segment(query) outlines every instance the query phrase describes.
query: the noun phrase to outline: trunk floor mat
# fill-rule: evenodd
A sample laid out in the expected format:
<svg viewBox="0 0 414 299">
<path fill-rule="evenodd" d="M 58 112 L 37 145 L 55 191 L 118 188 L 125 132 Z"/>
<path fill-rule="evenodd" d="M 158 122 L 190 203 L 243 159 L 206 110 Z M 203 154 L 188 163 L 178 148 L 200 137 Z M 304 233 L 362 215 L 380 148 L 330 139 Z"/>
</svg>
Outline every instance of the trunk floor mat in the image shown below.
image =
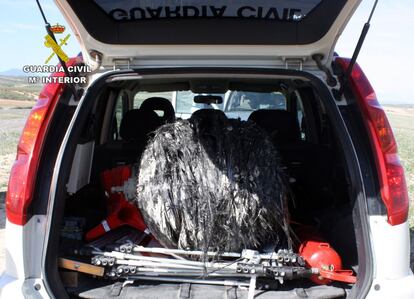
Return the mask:
<svg viewBox="0 0 414 299">
<path fill-rule="evenodd" d="M 233 287 L 214 286 L 190 284 L 167 284 L 130 286 L 130 285 L 123 287 L 121 282 L 89 290 L 79 294 L 79 298 L 96 299 L 106 298 L 129 299 L 163 299 L 167 298 L 188 299 L 215 299 L 219 298 L 226 299 L 245 299 L 248 295 L 248 289 Z M 256 290 L 255 299 L 311 299 L 330 299 L 345 298 L 348 291 L 340 287 L 321 285 L 307 288 L 295 288 L 283 290 Z"/>
</svg>

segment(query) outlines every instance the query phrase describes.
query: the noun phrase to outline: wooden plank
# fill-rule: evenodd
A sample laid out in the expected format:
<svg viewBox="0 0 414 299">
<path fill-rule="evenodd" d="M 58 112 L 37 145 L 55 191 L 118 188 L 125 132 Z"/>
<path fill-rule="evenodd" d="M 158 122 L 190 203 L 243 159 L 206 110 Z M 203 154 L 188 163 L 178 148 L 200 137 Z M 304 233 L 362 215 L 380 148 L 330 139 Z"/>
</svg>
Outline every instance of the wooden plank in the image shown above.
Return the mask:
<svg viewBox="0 0 414 299">
<path fill-rule="evenodd" d="M 102 267 L 97 266 L 81 262 L 63 258 L 58 258 L 58 263 L 59 267 L 66 269 L 75 271 L 85 273 L 102 277 L 104 274 L 104 268 Z"/>
</svg>

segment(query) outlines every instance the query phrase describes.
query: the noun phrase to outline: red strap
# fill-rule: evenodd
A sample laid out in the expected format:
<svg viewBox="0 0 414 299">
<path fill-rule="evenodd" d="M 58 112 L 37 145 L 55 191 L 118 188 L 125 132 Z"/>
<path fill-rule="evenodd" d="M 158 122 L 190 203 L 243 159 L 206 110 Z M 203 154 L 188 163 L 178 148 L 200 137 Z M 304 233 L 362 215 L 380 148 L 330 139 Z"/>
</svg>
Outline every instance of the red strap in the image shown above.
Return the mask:
<svg viewBox="0 0 414 299">
<path fill-rule="evenodd" d="M 343 282 L 353 284 L 357 282 L 356 276 L 353 275 L 353 271 L 351 270 L 342 270 L 332 271 L 324 270 L 320 270 L 319 275 L 320 276 L 324 278 L 330 279 L 330 280 Z"/>
<path fill-rule="evenodd" d="M 134 205 L 126 200 L 125 196 L 122 192 L 112 193 L 110 188 L 117 186 L 122 186 L 131 176 L 132 171 L 130 165 L 126 165 L 101 172 L 102 183 L 105 190 L 108 194 L 107 209 L 108 207 L 108 217 L 101 222 L 100 224 L 88 231 L 85 237 L 86 241 L 90 241 L 99 237 L 109 231 L 124 225 L 128 225 L 140 231 L 147 233 L 147 228 L 139 209 Z"/>
<path fill-rule="evenodd" d="M 146 225 L 140 212 L 138 208 L 125 200 L 121 200 L 119 203 L 119 208 L 111 214 L 98 225 L 86 233 L 85 240 L 89 241 L 93 240 L 101 236 L 107 232 L 107 231 L 112 230 L 121 226 L 126 225 L 130 226 L 142 232 L 148 233 Z"/>
<path fill-rule="evenodd" d="M 120 166 L 112 169 L 106 170 L 101 173 L 101 177 L 102 181 L 105 191 L 109 194 L 111 194 L 111 187 L 118 186 L 122 186 L 126 180 L 128 180 L 131 176 L 132 171 L 130 165 L 126 165 L 124 166 Z"/>
</svg>

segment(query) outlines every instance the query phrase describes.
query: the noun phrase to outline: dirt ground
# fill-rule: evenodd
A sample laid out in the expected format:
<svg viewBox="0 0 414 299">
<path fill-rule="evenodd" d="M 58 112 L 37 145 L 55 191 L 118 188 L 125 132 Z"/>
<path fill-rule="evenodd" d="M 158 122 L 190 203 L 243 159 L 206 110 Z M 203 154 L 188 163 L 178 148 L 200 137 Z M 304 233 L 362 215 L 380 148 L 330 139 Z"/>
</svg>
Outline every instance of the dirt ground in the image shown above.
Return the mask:
<svg viewBox="0 0 414 299">
<path fill-rule="evenodd" d="M 21 108 L 22 107 L 31 107 L 33 106 L 35 102 L 34 101 L 30 101 L 12 100 L 0 99 L 0 107 L 5 107 L 10 108 L 17 107 Z"/>
</svg>

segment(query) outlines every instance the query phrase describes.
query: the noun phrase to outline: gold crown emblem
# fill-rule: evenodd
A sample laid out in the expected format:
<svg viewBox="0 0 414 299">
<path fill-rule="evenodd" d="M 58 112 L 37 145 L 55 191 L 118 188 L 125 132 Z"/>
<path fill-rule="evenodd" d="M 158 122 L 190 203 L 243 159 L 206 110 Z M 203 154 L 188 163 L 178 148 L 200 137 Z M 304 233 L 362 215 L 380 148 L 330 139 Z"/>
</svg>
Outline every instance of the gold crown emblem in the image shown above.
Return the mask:
<svg viewBox="0 0 414 299">
<path fill-rule="evenodd" d="M 50 28 L 52 32 L 56 34 L 60 34 L 64 32 L 65 30 L 65 26 L 61 25 L 59 25 L 58 23 L 55 25 L 51 26 L 51 28 Z"/>
</svg>

